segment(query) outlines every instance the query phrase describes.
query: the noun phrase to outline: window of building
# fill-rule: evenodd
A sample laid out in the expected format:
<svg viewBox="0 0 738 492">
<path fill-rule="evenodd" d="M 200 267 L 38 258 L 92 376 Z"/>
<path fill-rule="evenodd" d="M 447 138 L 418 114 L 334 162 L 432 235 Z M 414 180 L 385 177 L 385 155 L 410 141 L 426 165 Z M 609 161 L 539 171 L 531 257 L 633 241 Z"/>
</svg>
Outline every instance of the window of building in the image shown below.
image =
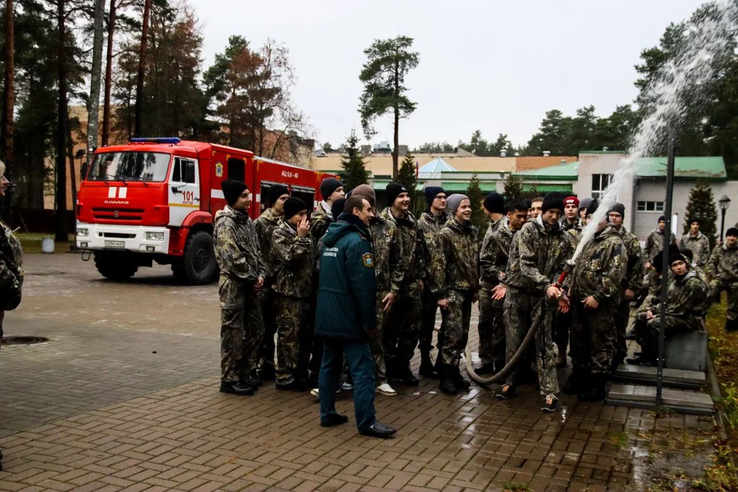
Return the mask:
<svg viewBox="0 0 738 492">
<path fill-rule="evenodd" d="M 637 211 L 650 212 L 664 212 L 664 201 L 637 201 Z"/>
<path fill-rule="evenodd" d="M 592 193 L 591 195 L 593 199 L 600 199 L 611 182 L 612 176 L 611 174 L 592 174 Z"/>
</svg>

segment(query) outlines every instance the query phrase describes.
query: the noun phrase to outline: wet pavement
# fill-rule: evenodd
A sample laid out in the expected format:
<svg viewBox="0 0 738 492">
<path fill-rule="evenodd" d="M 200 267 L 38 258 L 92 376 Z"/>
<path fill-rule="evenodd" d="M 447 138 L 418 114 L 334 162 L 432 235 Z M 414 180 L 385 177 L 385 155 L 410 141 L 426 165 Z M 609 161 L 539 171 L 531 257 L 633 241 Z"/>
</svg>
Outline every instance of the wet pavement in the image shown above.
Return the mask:
<svg viewBox="0 0 738 492">
<path fill-rule="evenodd" d="M 130 283 L 113 283 L 100 278 L 93 265 L 73 255 L 28 255 L 24 299 L 19 309 L 6 315 L 5 335 L 48 337 L 46 344 L 3 346 L 0 354 L 0 447 L 5 455 L 0 490 L 504 490 L 640 490 L 646 487 L 656 465 L 665 477 L 691 466 L 700 469 L 708 459 L 700 447 L 713 427 L 714 419 L 576 402 L 576 398 L 562 396 L 560 412 L 552 415 L 540 413 L 541 397 L 533 386 L 523 387 L 517 399 L 503 403 L 491 397 L 491 390 L 473 385 L 471 392 L 453 397 L 438 393 L 436 382 L 427 379 L 416 388 L 398 386 L 399 397 L 376 396 L 377 414 L 382 421 L 399 428 L 397 438 L 385 441 L 361 437 L 355 430 L 350 392 L 339 396 L 338 410 L 351 416 L 347 425 L 326 429 L 319 427 L 317 401 L 307 393 L 280 392 L 268 385 L 251 398 L 219 394 L 219 319 L 217 286 L 186 287 L 176 284 L 167 267 L 143 268 Z M 653 436 L 671 442 L 679 435 L 697 457 L 680 462 L 667 452 L 660 462 Z M 468 342 L 476 347 L 476 312 Z"/>
</svg>

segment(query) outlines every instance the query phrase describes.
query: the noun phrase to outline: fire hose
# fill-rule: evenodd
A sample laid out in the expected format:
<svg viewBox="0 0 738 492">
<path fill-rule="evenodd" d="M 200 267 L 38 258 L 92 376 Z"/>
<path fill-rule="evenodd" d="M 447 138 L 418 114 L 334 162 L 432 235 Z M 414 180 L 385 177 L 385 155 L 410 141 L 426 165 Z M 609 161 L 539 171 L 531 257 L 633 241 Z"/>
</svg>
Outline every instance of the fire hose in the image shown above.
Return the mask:
<svg viewBox="0 0 738 492">
<path fill-rule="evenodd" d="M 467 345 L 465 352 L 465 368 L 471 379 L 477 383 L 484 386 L 503 382 L 516 365 L 523 359 L 528 347 L 537 333 L 542 323 L 545 312 L 543 309 L 533 321 L 530 328 L 524 338 L 514 355 L 506 362 L 505 366 L 494 375 L 487 377 L 480 376 L 474 371 L 471 354 L 471 348 Z M 574 265 L 573 261 L 568 260 L 564 269 L 554 286 L 561 288 L 566 278 L 572 272 Z"/>
</svg>

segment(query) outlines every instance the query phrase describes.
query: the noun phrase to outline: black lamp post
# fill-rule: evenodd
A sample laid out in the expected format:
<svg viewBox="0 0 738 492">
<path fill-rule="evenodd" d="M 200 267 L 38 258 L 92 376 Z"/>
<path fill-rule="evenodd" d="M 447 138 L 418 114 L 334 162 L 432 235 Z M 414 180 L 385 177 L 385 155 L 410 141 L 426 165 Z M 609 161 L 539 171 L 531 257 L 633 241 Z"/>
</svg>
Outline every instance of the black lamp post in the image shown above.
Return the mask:
<svg viewBox="0 0 738 492">
<path fill-rule="evenodd" d="M 722 241 L 724 237 L 724 230 L 725 216 L 726 212 L 730 205 L 731 200 L 727 195 L 723 195 L 718 201 L 719 207 L 721 211 L 721 225 L 720 240 Z"/>
</svg>

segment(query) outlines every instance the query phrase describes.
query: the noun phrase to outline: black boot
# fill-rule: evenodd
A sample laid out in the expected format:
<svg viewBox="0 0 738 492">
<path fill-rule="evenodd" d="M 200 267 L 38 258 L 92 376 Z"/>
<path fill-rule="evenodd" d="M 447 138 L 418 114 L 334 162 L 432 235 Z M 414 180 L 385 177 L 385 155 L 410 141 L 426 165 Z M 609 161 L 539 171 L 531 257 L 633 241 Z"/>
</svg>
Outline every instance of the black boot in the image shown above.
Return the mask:
<svg viewBox="0 0 738 492">
<path fill-rule="evenodd" d="M 588 389 L 589 373 L 581 368 L 574 367 L 570 376 L 562 390 L 564 394 L 571 395 L 576 395 L 583 392 Z"/>
<path fill-rule="evenodd" d="M 439 388 L 444 394 L 454 395 L 458 394 L 458 390 L 451 376 L 450 372 L 451 366 L 444 364 L 439 365 L 440 384 Z"/>
<path fill-rule="evenodd" d="M 275 381 L 275 373 L 273 365 L 269 365 L 265 364 L 265 365 L 261 367 L 258 371 L 259 378 L 263 381 Z"/>
<path fill-rule="evenodd" d="M 434 379 L 438 379 L 439 375 L 434 366 L 429 351 L 421 351 L 421 364 L 419 369 L 419 373 L 421 376 L 430 378 Z"/>
<path fill-rule="evenodd" d="M 583 392 L 578 395 L 578 400 L 582 402 L 592 402 L 601 401 L 606 398 L 606 387 L 605 387 L 607 376 L 602 374 L 594 374 L 592 377 L 593 384 L 589 389 Z"/>
<path fill-rule="evenodd" d="M 642 348 L 642 352 L 634 354 L 634 357 L 626 359 L 626 363 L 632 365 L 655 366 L 657 362 L 657 355 L 649 352 Z"/>
<path fill-rule="evenodd" d="M 453 365 L 450 370 L 453 382 L 457 389 L 466 391 L 471 388 L 471 384 L 461 375 L 460 370 L 458 365 Z"/>
<path fill-rule="evenodd" d="M 398 365 L 395 374 L 395 380 L 396 380 L 406 385 L 413 386 L 419 386 L 419 380 L 413 375 L 409 361 Z"/>
<path fill-rule="evenodd" d="M 221 382 L 220 392 L 232 394 L 242 396 L 249 396 L 254 394 L 254 389 L 250 386 L 242 382 Z"/>
</svg>

